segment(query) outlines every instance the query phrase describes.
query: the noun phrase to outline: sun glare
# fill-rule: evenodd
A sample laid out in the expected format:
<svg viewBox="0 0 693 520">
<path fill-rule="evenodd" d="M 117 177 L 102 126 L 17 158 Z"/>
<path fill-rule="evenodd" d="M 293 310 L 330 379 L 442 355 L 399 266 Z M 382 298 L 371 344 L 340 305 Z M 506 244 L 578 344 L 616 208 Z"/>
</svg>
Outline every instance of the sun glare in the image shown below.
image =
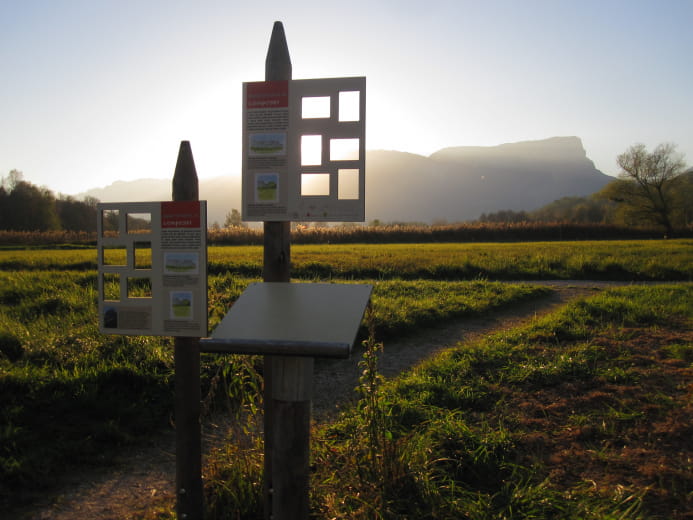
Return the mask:
<svg viewBox="0 0 693 520">
<path fill-rule="evenodd" d="M 330 139 L 330 161 L 344 161 L 359 160 L 359 152 L 360 140 L 357 138 L 349 138 L 345 139 Z"/>
<path fill-rule="evenodd" d="M 306 97 L 302 98 L 302 118 L 305 119 L 326 118 L 330 117 L 330 96 L 324 96 L 322 97 Z"/>
<path fill-rule="evenodd" d="M 330 175 L 326 173 L 305 173 L 301 175 L 301 196 L 330 196 Z"/>
<path fill-rule="evenodd" d="M 303 166 L 322 165 L 322 135 L 303 135 L 301 138 L 301 165 Z"/>
<path fill-rule="evenodd" d="M 344 91 L 339 93 L 339 122 L 360 121 L 360 93 L 357 91 Z"/>
</svg>

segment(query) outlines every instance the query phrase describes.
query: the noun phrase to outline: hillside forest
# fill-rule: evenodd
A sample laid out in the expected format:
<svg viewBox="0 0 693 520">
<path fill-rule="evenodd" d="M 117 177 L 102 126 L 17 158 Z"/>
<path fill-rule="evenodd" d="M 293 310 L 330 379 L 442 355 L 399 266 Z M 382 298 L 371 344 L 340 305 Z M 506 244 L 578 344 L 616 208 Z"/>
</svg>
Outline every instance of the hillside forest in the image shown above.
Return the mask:
<svg viewBox="0 0 693 520">
<path fill-rule="evenodd" d="M 0 229 L 11 231 L 53 231 L 58 230 L 96 232 L 96 206 L 99 201 L 91 197 L 87 197 L 83 200 L 78 200 L 70 196 L 60 195 L 56 196 L 51 190 L 43 187 L 38 187 L 23 178 L 23 174 L 16 170 L 12 170 L 7 177 L 3 177 L 0 181 Z"/>
</svg>

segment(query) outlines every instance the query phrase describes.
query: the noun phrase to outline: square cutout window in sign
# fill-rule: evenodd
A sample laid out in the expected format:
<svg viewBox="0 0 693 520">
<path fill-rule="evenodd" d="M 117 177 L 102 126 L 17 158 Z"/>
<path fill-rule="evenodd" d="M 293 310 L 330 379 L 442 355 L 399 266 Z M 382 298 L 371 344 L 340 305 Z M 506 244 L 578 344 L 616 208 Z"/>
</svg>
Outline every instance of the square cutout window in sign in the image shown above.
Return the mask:
<svg viewBox="0 0 693 520">
<path fill-rule="evenodd" d="M 247 83 L 243 87 L 243 219 L 250 221 L 365 221 L 365 121 L 366 81 L 364 77 L 354 77 Z M 272 197 L 267 196 L 268 185 L 267 179 L 271 179 Z"/>
</svg>

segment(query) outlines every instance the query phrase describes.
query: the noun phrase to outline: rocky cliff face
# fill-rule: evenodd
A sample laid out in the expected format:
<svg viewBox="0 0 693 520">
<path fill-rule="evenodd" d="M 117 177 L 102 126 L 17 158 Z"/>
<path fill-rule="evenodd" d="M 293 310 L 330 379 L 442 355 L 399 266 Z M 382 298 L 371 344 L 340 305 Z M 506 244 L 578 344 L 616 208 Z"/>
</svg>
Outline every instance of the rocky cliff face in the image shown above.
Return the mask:
<svg viewBox="0 0 693 520">
<path fill-rule="evenodd" d="M 574 137 L 554 137 L 544 140 L 510 143 L 489 147 L 469 147 L 463 146 L 443 149 L 429 156 L 434 161 L 444 162 L 479 159 L 491 160 L 495 162 L 504 160 L 509 161 L 531 162 L 580 163 L 584 166 L 594 168 L 593 163 L 587 157 L 580 138 Z"/>
<path fill-rule="evenodd" d="M 611 178 L 596 169 L 592 161 L 588 159 L 580 139 L 576 137 L 557 137 L 545 140 L 506 144 L 493 147 L 457 147 L 443 149 L 427 158 L 394 152 L 372 151 L 367 158 L 367 217 L 385 220 L 409 220 L 429 222 L 441 218 L 450 221 L 475 219 L 481 214 L 505 209 L 520 210 L 533 210 L 565 196 L 585 196 L 600 190 Z"/>
<path fill-rule="evenodd" d="M 579 137 L 555 137 L 544 140 L 505 144 L 492 147 L 456 147 L 443 149 L 427 157 L 394 151 L 368 151 L 366 161 L 366 220 L 425 222 L 442 219 L 452 222 L 478 218 L 480 214 L 506 209 L 519 210 L 533 210 L 565 196 L 586 196 L 600 189 L 612 179 L 598 170 L 587 156 Z M 223 224 L 227 212 L 241 208 L 241 181 L 239 176 L 200 180 L 200 198 L 208 201 L 208 222 Z M 117 182 L 105 188 L 92 190 L 86 193 L 105 202 L 119 201 L 170 200 L 171 180 L 144 179 L 139 181 Z"/>
</svg>

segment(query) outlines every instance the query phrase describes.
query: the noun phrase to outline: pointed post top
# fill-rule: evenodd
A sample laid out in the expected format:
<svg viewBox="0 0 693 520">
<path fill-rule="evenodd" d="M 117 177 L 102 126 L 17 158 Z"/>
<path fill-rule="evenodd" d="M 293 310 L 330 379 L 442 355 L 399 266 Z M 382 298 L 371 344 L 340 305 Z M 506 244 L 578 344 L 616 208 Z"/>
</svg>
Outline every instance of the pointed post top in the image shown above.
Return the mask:
<svg viewBox="0 0 693 520">
<path fill-rule="evenodd" d="M 275 21 L 272 32 L 265 64 L 265 81 L 271 81 L 290 80 L 292 77 L 292 67 L 287 43 L 284 28 L 281 21 Z"/>
<path fill-rule="evenodd" d="M 172 201 L 195 200 L 199 200 L 199 186 L 197 174 L 192 153 L 191 146 L 189 141 L 181 141 L 176 165 L 172 183 Z"/>
</svg>

